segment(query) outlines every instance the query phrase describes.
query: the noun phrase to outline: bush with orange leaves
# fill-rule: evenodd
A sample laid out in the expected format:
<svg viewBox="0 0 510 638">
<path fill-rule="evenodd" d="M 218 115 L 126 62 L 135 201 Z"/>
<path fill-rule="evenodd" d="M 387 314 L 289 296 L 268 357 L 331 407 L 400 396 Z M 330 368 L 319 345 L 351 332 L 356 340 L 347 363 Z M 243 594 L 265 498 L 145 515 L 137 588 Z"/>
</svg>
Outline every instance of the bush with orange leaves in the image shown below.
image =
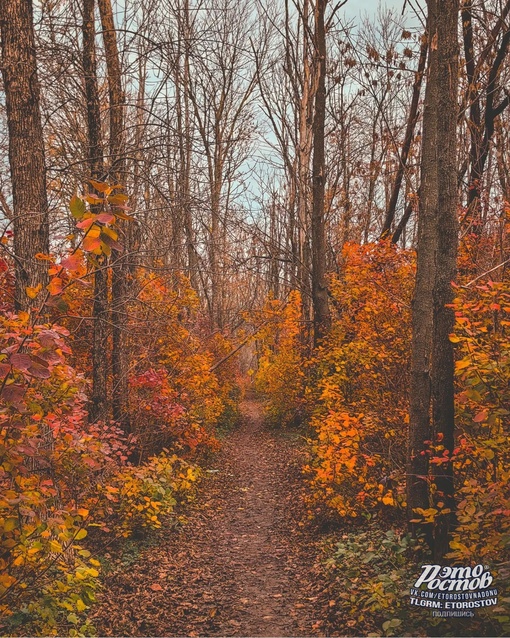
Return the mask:
<svg viewBox="0 0 510 638">
<path fill-rule="evenodd" d="M 497 565 L 508 550 L 510 535 L 510 451 L 508 445 L 510 430 L 510 387 L 508 381 L 510 377 L 510 281 L 497 282 L 489 280 L 469 288 L 458 288 L 454 304 L 456 323 L 454 332 L 450 337 L 456 348 L 456 372 L 458 387 L 456 406 L 457 444 L 453 456 L 458 492 L 457 518 L 458 522 L 451 545 L 454 557 L 464 562 L 484 559 Z M 446 453 L 439 447 L 431 461 L 441 463 Z M 510 588 L 510 575 L 506 564 L 508 588 Z"/>
<path fill-rule="evenodd" d="M 296 291 L 292 291 L 286 301 L 268 299 L 256 320 L 260 326 L 257 336 L 259 352 L 258 365 L 254 380 L 256 390 L 264 396 L 266 416 L 270 423 L 283 426 L 300 422 L 305 416 L 305 359 L 304 350 L 300 337 L 302 326 L 301 295 Z"/>
<path fill-rule="evenodd" d="M 410 309 L 414 272 L 412 253 L 400 250 L 389 243 L 361 245 L 347 244 L 344 250 L 342 275 L 331 282 L 332 305 L 334 314 L 331 333 L 315 354 L 313 385 L 308 386 L 307 397 L 313 409 L 311 424 L 317 434 L 312 444 L 311 460 L 308 468 L 317 500 L 324 500 L 342 516 L 357 516 L 361 513 L 369 516 L 374 507 L 402 506 L 404 499 L 405 450 L 408 418 L 407 391 L 409 380 Z"/>
</svg>

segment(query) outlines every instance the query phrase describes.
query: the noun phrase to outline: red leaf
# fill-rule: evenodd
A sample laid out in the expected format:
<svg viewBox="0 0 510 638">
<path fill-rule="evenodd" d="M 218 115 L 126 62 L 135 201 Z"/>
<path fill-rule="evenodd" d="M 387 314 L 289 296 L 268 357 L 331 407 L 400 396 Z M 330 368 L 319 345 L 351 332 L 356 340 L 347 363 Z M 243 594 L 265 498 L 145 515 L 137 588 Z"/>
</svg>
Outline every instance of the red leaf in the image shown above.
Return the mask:
<svg viewBox="0 0 510 638">
<path fill-rule="evenodd" d="M 478 423 L 482 422 L 486 420 L 488 416 L 488 412 L 487 410 L 483 410 L 483 411 L 474 416 L 473 419 L 474 422 Z"/>
<path fill-rule="evenodd" d="M 102 242 L 111 248 L 118 251 L 118 252 L 122 252 L 123 250 L 123 246 L 118 242 L 111 237 L 103 233 L 101 237 Z"/>
<path fill-rule="evenodd" d="M 4 387 L 1 394 L 1 398 L 19 408 L 22 403 L 25 389 L 22 385 L 13 384 Z"/>
<path fill-rule="evenodd" d="M 82 255 L 81 251 L 78 251 L 73 254 L 62 260 L 61 265 L 65 268 L 71 271 L 76 271 L 80 269 L 82 261 Z"/>
<path fill-rule="evenodd" d="M 40 357 L 36 355 L 32 355 L 32 362 L 43 366 L 47 368 L 49 367 L 49 363 L 45 359 Z"/>
<path fill-rule="evenodd" d="M 109 213 L 102 213 L 97 216 L 96 220 L 102 223 L 109 224 L 110 224 L 115 221 L 115 217 L 113 214 Z"/>
<path fill-rule="evenodd" d="M 86 465 L 92 469 L 101 469 L 102 466 L 96 460 L 91 457 L 88 456 L 84 456 L 82 460 Z"/>
<path fill-rule="evenodd" d="M 40 333 L 39 337 L 39 341 L 42 346 L 46 348 L 55 348 L 57 345 L 55 341 L 59 339 L 59 335 L 55 332 L 51 330 L 47 330 Z"/>
<path fill-rule="evenodd" d="M 50 350 L 39 351 L 40 358 L 49 364 L 57 364 L 62 362 L 62 358 L 53 350 L 49 349 Z"/>
<path fill-rule="evenodd" d="M 51 377 L 51 373 L 47 367 L 39 363 L 35 363 L 31 365 L 28 371 L 33 377 L 41 379 L 46 379 Z"/>
<path fill-rule="evenodd" d="M 86 230 L 96 221 L 96 216 L 92 217 L 90 217 L 76 224 L 77 228 L 81 229 Z"/>
<path fill-rule="evenodd" d="M 6 375 L 10 373 L 11 367 L 11 365 L 7 363 L 0 363 L 0 379 L 3 379 Z"/>
<path fill-rule="evenodd" d="M 10 357 L 10 361 L 14 368 L 19 369 L 17 370 L 27 371 L 32 364 L 32 359 L 28 354 L 18 353 L 14 354 Z"/>
</svg>

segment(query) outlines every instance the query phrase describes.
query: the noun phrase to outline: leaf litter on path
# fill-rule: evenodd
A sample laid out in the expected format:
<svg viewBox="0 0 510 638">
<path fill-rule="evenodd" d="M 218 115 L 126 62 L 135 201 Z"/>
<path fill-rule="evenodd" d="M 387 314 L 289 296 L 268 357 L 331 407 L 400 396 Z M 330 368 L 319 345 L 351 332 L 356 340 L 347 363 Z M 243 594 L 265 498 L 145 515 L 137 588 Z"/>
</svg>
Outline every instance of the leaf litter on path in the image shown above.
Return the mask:
<svg viewBox="0 0 510 638">
<path fill-rule="evenodd" d="M 264 427 L 259 403 L 248 401 L 243 404 L 243 423 L 225 441 L 216 463 L 203 482 L 198 498 L 187 513 L 187 522 L 179 532 L 171 530 L 158 546 L 149 548 L 126 570 L 117 570 L 105 578 L 102 600 L 92 619 L 100 636 L 303 636 L 320 635 L 326 613 L 322 603 L 324 585 L 318 559 L 320 552 L 317 539 L 305 519 L 306 513 L 300 495 L 304 488 L 301 443 Z"/>
</svg>

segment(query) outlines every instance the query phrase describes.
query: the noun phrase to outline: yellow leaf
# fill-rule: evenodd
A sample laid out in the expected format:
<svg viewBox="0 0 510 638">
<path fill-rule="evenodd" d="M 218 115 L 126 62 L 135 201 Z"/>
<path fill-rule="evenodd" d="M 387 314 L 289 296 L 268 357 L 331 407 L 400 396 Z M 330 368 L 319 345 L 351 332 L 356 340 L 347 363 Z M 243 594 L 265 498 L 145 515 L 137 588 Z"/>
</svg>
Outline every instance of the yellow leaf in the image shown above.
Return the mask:
<svg viewBox="0 0 510 638">
<path fill-rule="evenodd" d="M 60 553 L 63 551 L 62 548 L 61 544 L 57 541 L 55 540 L 51 540 L 49 544 L 50 550 L 51 552 Z"/>
<path fill-rule="evenodd" d="M 26 287 L 25 291 L 27 295 L 30 299 L 35 299 L 42 288 L 42 284 L 39 284 L 35 287 Z"/>
<path fill-rule="evenodd" d="M 75 537 L 75 540 L 80 540 L 86 537 L 87 535 L 87 530 L 83 528 L 79 530 Z"/>
<path fill-rule="evenodd" d="M 5 532 L 9 532 L 13 530 L 18 524 L 18 519 L 14 517 L 13 517 L 6 519 L 4 523 L 4 530 Z"/>
<path fill-rule="evenodd" d="M 78 598 L 76 602 L 76 606 L 79 613 L 80 612 L 84 611 L 87 607 L 82 600 L 82 599 Z"/>
</svg>

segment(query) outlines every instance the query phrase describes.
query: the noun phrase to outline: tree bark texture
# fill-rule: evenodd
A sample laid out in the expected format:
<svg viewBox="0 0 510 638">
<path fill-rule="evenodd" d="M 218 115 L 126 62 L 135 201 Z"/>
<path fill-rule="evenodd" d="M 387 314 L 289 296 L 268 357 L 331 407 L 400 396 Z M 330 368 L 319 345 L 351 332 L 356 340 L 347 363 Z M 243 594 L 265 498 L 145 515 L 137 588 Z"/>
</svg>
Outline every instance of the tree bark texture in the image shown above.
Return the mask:
<svg viewBox="0 0 510 638">
<path fill-rule="evenodd" d="M 98 420 L 107 421 L 109 414 L 108 391 L 108 289 L 107 258 L 103 255 L 98 258 L 98 267 L 94 273 L 93 330 L 92 361 L 92 394 L 89 406 L 89 419 L 92 423 Z M 95 35 L 95 0 L 83 0 L 83 22 L 82 26 L 83 44 L 83 67 L 87 108 L 87 130 L 88 138 L 87 161 L 90 177 L 101 182 L 104 177 L 104 163 L 99 92 L 98 86 Z"/>
<path fill-rule="evenodd" d="M 426 509 L 434 505 L 433 491 L 444 502 L 446 507 L 453 506 L 453 479 L 451 463 L 442 464 L 431 473 L 429 466 L 430 441 L 443 445 L 450 453 L 453 449 L 454 420 L 453 349 L 448 337 L 453 329 L 453 311 L 446 305 L 452 301 L 451 281 L 455 278 L 458 234 L 457 227 L 457 176 L 456 171 L 457 141 L 456 137 L 458 69 L 458 40 L 457 36 L 458 0 L 428 0 L 429 73 L 425 97 L 418 232 L 416 285 L 413 301 L 412 325 L 413 329 L 407 500 L 410 519 L 416 518 L 415 508 Z M 437 558 L 447 552 L 450 516 L 438 515 L 434 524 L 422 526 Z M 436 489 L 430 489 L 433 482 Z"/>
<path fill-rule="evenodd" d="M 47 254 L 49 250 L 48 203 L 47 197 L 44 142 L 40 111 L 40 88 L 38 79 L 33 21 L 32 0 L 0 0 L 0 28 L 2 44 L 2 72 L 6 101 L 6 110 L 9 138 L 9 154 L 13 199 L 13 219 L 15 266 L 15 305 L 17 310 L 27 310 L 45 294 L 44 287 L 48 280 L 46 262 L 36 258 L 37 253 Z M 41 291 L 36 299 L 31 299 L 26 292 L 27 287 L 40 287 Z"/>
<path fill-rule="evenodd" d="M 410 427 L 408 445 L 407 490 L 407 505 L 410 520 L 416 518 L 415 509 L 420 508 L 426 509 L 430 506 L 428 445 L 424 442 L 431 440 L 431 365 L 433 326 L 433 290 L 437 245 L 435 229 L 435 219 L 438 197 L 437 170 L 437 130 L 435 125 L 437 118 L 437 47 L 430 46 L 437 29 L 436 0 L 430 0 L 429 5 L 427 35 L 429 46 L 429 66 L 424 105 L 421 170 L 421 185 L 418 220 L 417 257 L 417 269 L 414 295 L 412 305 L 412 343 L 410 405 Z M 430 529 L 426 530 L 431 540 Z"/>
<path fill-rule="evenodd" d="M 455 419 L 454 414 L 454 362 L 453 345 L 448 338 L 454 327 L 454 312 L 450 306 L 454 297 L 451 283 L 456 278 L 458 234 L 457 206 L 458 202 L 457 177 L 457 132 L 459 51 L 457 31 L 459 6 L 458 0 L 445 0 L 439 3 L 437 34 L 438 50 L 437 68 L 438 95 L 437 137 L 440 148 L 437 159 L 438 198 L 436 219 L 437 247 L 436 271 L 433 294 L 434 312 L 434 325 L 432 363 L 432 379 L 434 443 L 443 446 L 451 460 L 454 446 Z M 433 473 L 436 490 L 436 501 L 442 501 L 447 509 L 454 511 L 454 496 L 453 465 L 451 461 L 439 465 L 435 464 Z M 434 554 L 438 561 L 449 551 L 449 533 L 453 514 L 445 514 L 436 519 L 434 542 Z"/>
<path fill-rule="evenodd" d="M 312 293 L 314 324 L 314 340 L 316 345 L 326 333 L 330 325 L 330 317 L 328 293 L 325 277 L 326 246 L 325 233 L 325 126 L 326 104 L 326 54 L 325 12 L 327 0 L 317 0 L 315 7 L 315 47 L 317 82 L 313 127 L 312 191 L 312 222 L 311 226 L 312 244 Z"/>
<path fill-rule="evenodd" d="M 113 378 L 112 399 L 113 417 L 127 433 L 130 429 L 129 416 L 129 388 L 128 381 L 129 363 L 127 337 L 128 306 L 130 273 L 129 260 L 132 232 L 128 222 L 118 224 L 123 234 L 123 252 L 114 250 L 112 254 L 112 291 L 111 316 L 113 340 L 112 363 L 112 374 Z M 99 10 L 103 34 L 108 79 L 110 124 L 109 128 L 110 178 L 114 183 L 122 183 L 125 179 L 125 132 L 124 128 L 125 110 L 125 94 L 123 89 L 121 67 L 111 0 L 98 0 Z"/>
</svg>

